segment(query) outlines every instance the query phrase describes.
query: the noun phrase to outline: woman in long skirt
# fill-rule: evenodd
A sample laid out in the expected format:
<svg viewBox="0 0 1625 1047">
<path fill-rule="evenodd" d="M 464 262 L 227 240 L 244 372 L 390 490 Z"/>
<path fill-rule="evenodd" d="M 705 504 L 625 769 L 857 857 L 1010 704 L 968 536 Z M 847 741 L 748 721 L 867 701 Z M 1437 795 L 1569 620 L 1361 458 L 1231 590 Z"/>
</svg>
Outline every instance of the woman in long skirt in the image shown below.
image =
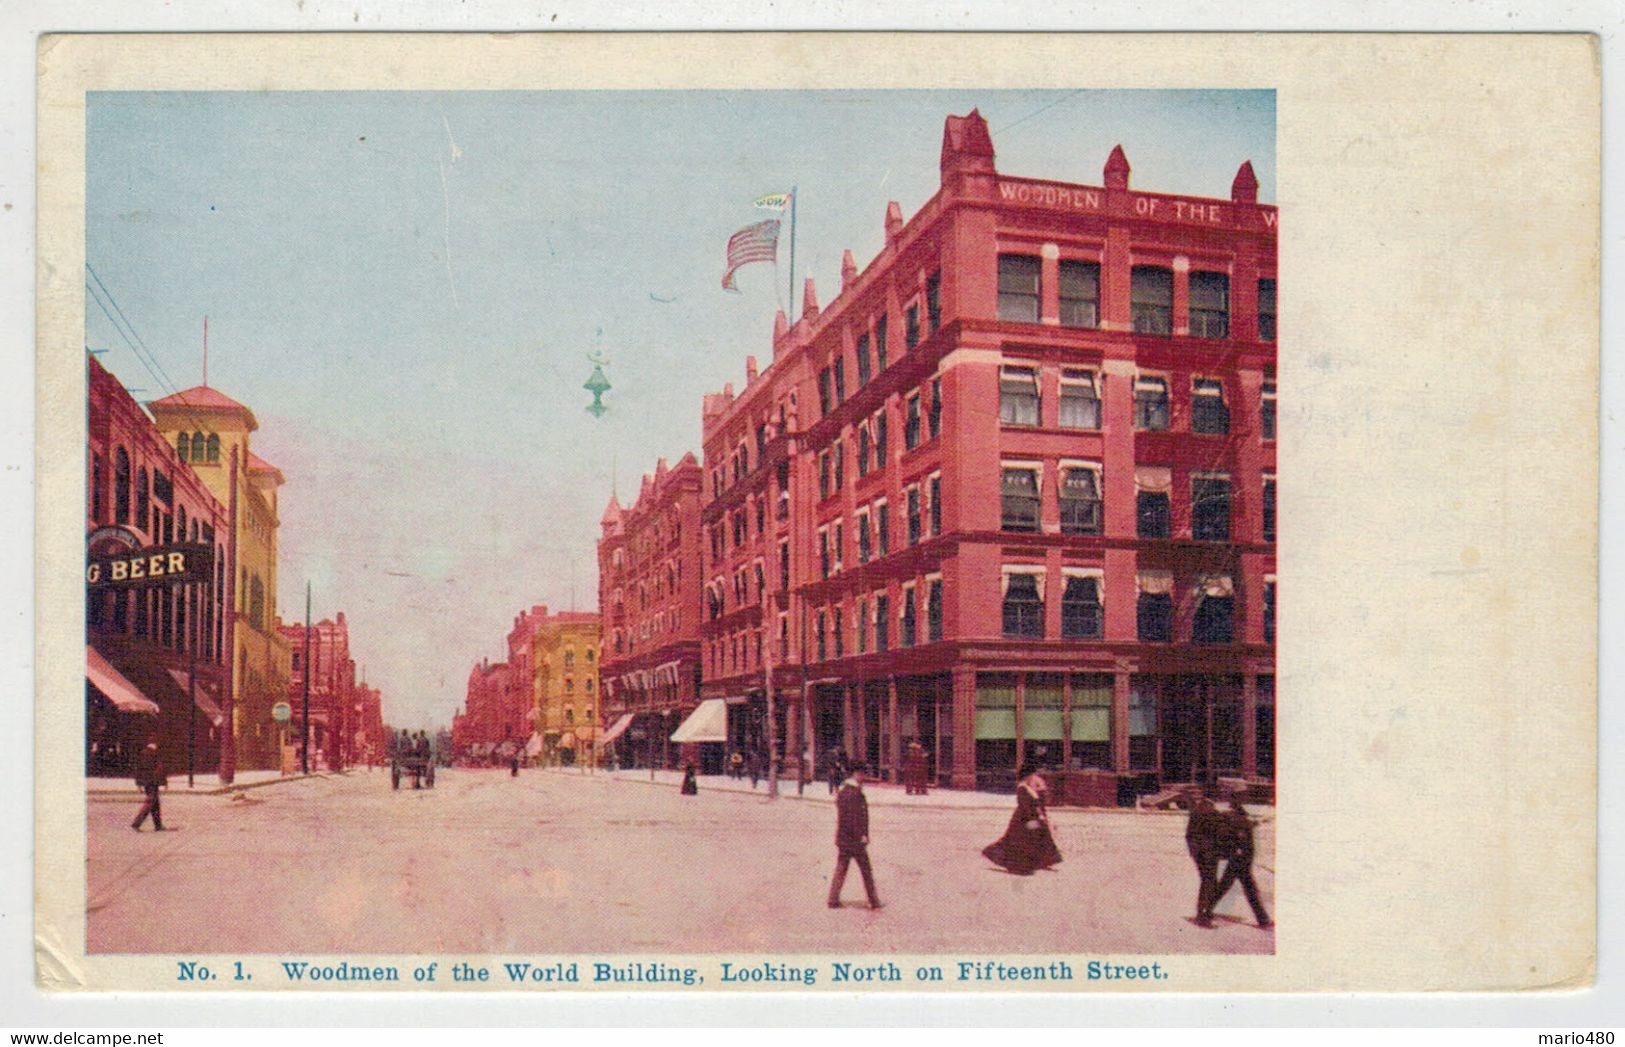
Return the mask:
<svg viewBox="0 0 1625 1047">
<path fill-rule="evenodd" d="M 1030 875 L 1037 870 L 1051 867 L 1061 862 L 1062 857 L 1054 841 L 1047 818 L 1045 801 L 1047 785 L 1034 766 L 1029 764 L 1023 766 L 1016 790 L 1016 808 L 1003 836 L 983 850 L 983 854 L 992 862 L 1017 875 Z"/>
</svg>

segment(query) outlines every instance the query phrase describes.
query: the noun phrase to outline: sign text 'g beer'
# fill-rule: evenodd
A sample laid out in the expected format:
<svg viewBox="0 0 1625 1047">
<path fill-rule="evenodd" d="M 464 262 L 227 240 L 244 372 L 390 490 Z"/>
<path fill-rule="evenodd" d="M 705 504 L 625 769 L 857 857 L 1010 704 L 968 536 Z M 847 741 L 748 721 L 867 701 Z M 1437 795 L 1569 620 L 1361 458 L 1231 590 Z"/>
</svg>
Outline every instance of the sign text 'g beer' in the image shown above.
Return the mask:
<svg viewBox="0 0 1625 1047">
<path fill-rule="evenodd" d="M 212 579 L 213 555 L 212 546 L 202 543 L 175 543 L 115 553 L 111 555 L 92 555 L 87 560 L 85 583 L 92 587 L 136 587 L 150 585 L 205 583 Z"/>
</svg>

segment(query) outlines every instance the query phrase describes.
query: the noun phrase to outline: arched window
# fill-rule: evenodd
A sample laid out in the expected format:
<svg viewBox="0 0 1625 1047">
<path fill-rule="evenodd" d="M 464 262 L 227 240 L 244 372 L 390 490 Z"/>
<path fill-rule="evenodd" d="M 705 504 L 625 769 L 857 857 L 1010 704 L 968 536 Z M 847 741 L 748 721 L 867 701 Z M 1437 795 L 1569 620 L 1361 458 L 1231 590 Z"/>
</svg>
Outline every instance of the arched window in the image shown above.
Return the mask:
<svg viewBox="0 0 1625 1047">
<path fill-rule="evenodd" d="M 180 459 L 183 463 L 188 461 L 189 457 L 191 442 L 189 433 L 182 432 L 177 435 L 176 444 L 177 452 Z"/>
<path fill-rule="evenodd" d="M 149 515 L 150 503 L 147 471 L 144 466 L 138 468 L 136 474 L 135 505 L 135 518 L 137 526 L 146 529 L 150 526 Z"/>
<path fill-rule="evenodd" d="M 130 498 L 131 464 L 129 456 L 125 449 L 120 447 L 115 454 L 114 481 L 115 524 L 126 525 L 130 523 Z"/>
<path fill-rule="evenodd" d="M 206 450 L 208 462 L 218 462 L 220 459 L 220 440 L 218 434 L 210 434 L 207 438 L 207 443 Z M 195 444 L 194 445 L 194 455 L 196 455 Z"/>
<path fill-rule="evenodd" d="M 104 491 L 105 479 L 105 470 L 102 457 L 95 454 L 92 458 L 92 468 L 90 506 L 90 514 L 92 518 L 98 525 L 103 523 L 103 516 L 105 501 Z"/>
</svg>

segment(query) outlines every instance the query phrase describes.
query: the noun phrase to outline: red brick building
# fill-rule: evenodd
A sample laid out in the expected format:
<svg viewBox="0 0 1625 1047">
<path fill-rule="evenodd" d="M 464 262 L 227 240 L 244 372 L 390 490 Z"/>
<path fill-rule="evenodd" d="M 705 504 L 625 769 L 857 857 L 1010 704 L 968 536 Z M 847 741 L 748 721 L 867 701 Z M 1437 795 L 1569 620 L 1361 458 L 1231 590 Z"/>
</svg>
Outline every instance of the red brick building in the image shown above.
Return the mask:
<svg viewBox="0 0 1625 1047">
<path fill-rule="evenodd" d="M 750 359 L 744 390 L 708 396 L 704 407 L 703 696 L 729 702 L 731 734 L 747 746 L 763 733 L 766 680 L 773 680 L 780 752 L 841 747 L 874 770 L 894 777 L 906 741 L 923 743 L 938 781 L 960 787 L 1008 783 L 1024 758 L 1045 766 L 1156 773 L 1162 781 L 1273 774 L 1276 209 L 1259 204 L 1251 164 L 1242 163 L 1226 200 L 1131 190 L 1125 153 L 1113 150 L 1097 187 L 1001 175 L 986 124 L 976 112 L 946 120 L 939 191 L 907 222 L 888 204 L 883 251 L 861 273 L 847 253 L 839 295 L 822 310 L 808 279 L 800 320 L 775 324 L 772 363 L 759 373 Z"/>
<path fill-rule="evenodd" d="M 503 742 L 522 744 L 529 732 L 516 738 L 506 711 L 512 694 L 513 670 L 506 662 L 491 663 L 487 658 L 472 667 L 469 675 L 463 712 L 454 715 L 452 730 L 454 751 L 462 758 L 478 761 L 490 758 L 496 746 Z"/>
<path fill-rule="evenodd" d="M 115 376 L 89 356 L 86 500 L 87 552 L 87 602 L 86 773 L 127 777 L 134 751 L 156 738 L 169 774 L 214 773 L 220 764 L 226 673 L 225 658 L 225 581 L 233 565 L 227 512 Z M 191 568 L 180 573 L 168 571 L 171 552 L 180 552 Z M 166 572 L 154 575 L 150 568 L 155 555 Z M 130 578 L 131 565 L 140 562 L 141 578 Z M 193 550 L 204 554 L 192 564 Z"/>
<path fill-rule="evenodd" d="M 644 475 L 637 500 L 624 510 L 613 496 L 601 520 L 602 535 L 598 544 L 599 605 L 603 620 L 601 676 L 604 731 L 599 748 L 612 744 L 622 764 L 677 766 L 681 760 L 701 759 L 702 753 L 669 744 L 670 735 L 700 700 L 700 511 L 702 472 L 693 454 L 688 452 L 672 469 L 660 458 L 653 476 Z"/>
<path fill-rule="evenodd" d="M 304 736 L 305 678 L 309 670 L 309 689 L 311 768 L 341 769 L 358 760 L 357 732 L 360 726 L 355 711 L 358 695 L 356 664 L 350 654 L 348 624 L 342 610 L 332 619 L 322 619 L 310 628 L 307 659 L 306 629 L 303 623 L 279 623 L 278 629 L 292 652 L 290 680 L 286 699 L 291 707 L 291 719 L 286 726 L 285 744 L 299 747 Z"/>
</svg>

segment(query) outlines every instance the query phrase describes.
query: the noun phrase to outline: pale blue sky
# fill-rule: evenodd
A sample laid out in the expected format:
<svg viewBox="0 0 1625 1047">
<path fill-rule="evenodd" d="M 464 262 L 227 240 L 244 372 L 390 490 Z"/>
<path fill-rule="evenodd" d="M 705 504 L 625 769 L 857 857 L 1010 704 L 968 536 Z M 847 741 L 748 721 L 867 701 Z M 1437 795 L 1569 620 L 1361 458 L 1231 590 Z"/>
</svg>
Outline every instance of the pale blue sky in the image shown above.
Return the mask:
<svg viewBox="0 0 1625 1047">
<path fill-rule="evenodd" d="M 178 388 L 201 380 L 202 316 L 209 315 L 209 384 L 253 407 L 261 424 L 254 450 L 283 469 L 279 613 L 301 619 L 306 578 L 314 582 L 316 617 L 347 611 L 355 656 L 385 695 L 385 718 L 410 726 L 450 722 L 475 659 L 500 656 L 513 613 L 530 605 L 595 607 L 597 524 L 617 468 L 624 497 L 657 459 L 700 450 L 700 396 L 742 379 L 745 355 L 769 359 L 772 316 L 788 290 L 787 237 L 777 267 L 751 265 L 738 274 L 739 296 L 720 290 L 725 239 L 740 226 L 769 216 L 750 205 L 756 195 L 799 187 L 796 276 L 813 275 L 826 303 L 838 287 L 841 250 L 851 248 L 861 268 L 879 250 L 888 199 L 910 216 L 936 190 L 943 117 L 979 107 L 990 123 L 1001 172 L 1097 185 L 1111 146 L 1123 143 L 1139 190 L 1225 197 L 1239 163 L 1252 160 L 1264 202 L 1275 202 L 1273 92 L 986 91 L 754 92 L 92 93 L 87 116 L 87 258 Z M 86 342 L 143 401 L 166 393 L 88 300 Z M 589 351 L 609 357 L 609 413 L 597 421 L 585 412 Z"/>
</svg>

